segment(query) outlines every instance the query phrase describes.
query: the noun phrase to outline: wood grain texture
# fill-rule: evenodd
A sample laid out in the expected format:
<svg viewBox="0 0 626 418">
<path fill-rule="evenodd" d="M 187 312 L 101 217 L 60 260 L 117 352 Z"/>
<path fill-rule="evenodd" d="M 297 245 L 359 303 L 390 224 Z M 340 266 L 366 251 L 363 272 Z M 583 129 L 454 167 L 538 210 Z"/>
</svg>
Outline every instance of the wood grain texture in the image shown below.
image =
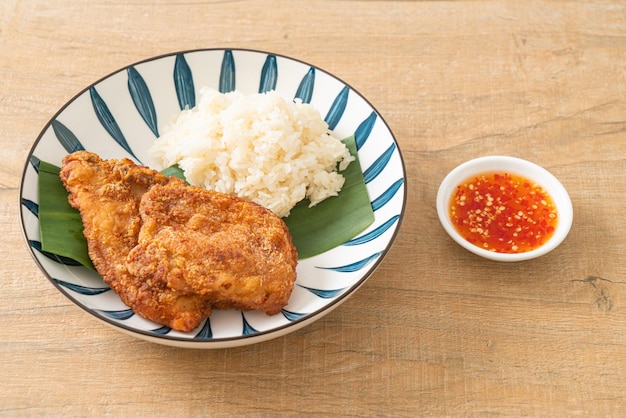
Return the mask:
<svg viewBox="0 0 626 418">
<path fill-rule="evenodd" d="M 626 217 L 626 4 L 619 1 L 263 1 L 4 0 L 0 5 L 0 148 L 0 230 L 2 234 L 0 278 L 0 416 L 329 416 L 622 416 L 626 414 Z M 271 51 L 307 61 L 335 74 L 370 100 L 394 132 L 407 166 L 408 210 L 396 242 L 380 267 L 354 296 L 327 316 L 302 330 L 269 342 L 235 349 L 206 351 L 173 349 L 136 340 L 109 328 L 69 302 L 45 278 L 30 257 L 20 231 L 18 209 L 20 178 L 29 150 L 43 127 L 64 103 L 95 81 L 133 62 L 176 50 L 234 47 Z M 439 181 L 458 163 L 486 154 L 505 154 L 533 160 L 553 172 L 570 191 L 575 213 L 571 234 L 559 248 L 538 260 L 503 265 L 475 257 L 454 243 L 440 227 L 434 206 Z"/>
</svg>

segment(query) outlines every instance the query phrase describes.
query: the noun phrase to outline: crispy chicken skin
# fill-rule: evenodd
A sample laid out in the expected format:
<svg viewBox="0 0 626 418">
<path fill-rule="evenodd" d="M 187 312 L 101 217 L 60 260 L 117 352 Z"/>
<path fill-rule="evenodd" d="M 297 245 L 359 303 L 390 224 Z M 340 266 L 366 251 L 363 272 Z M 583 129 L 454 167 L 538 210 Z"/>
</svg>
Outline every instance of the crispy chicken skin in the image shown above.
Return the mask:
<svg viewBox="0 0 626 418">
<path fill-rule="evenodd" d="M 103 160 L 93 153 L 79 151 L 67 156 L 63 161 L 60 177 L 70 194 L 68 199 L 71 205 L 80 211 L 91 258 L 98 272 L 127 305 L 143 317 L 184 332 L 193 331 L 215 309 L 262 310 L 269 314 L 276 314 L 289 301 L 296 275 L 297 253 L 284 222 L 267 209 L 235 197 L 187 185 L 180 179 L 164 176 L 155 170 L 134 164 L 131 160 Z"/>
<path fill-rule="evenodd" d="M 266 209 L 256 204 L 221 193 L 191 186 L 181 187 L 175 184 L 153 186 L 143 197 L 139 209 L 143 223 L 139 236 L 139 243 L 128 256 L 128 265 L 132 273 L 140 277 L 157 278 L 166 273 L 170 281 L 183 282 L 197 293 L 207 296 L 212 301 L 214 308 L 248 310 L 261 309 L 268 314 L 277 314 L 288 300 L 293 288 L 297 258 L 297 254 L 286 226 L 283 221 Z"/>
</svg>

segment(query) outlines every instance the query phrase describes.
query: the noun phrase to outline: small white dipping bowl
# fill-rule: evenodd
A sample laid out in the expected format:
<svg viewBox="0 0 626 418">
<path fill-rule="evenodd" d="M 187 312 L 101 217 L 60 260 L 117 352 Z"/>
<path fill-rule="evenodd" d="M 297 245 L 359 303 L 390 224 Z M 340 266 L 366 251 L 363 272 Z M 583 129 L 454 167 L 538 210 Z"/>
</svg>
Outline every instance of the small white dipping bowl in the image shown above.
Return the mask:
<svg viewBox="0 0 626 418">
<path fill-rule="evenodd" d="M 440 222 L 448 234 L 460 245 L 471 252 L 488 259 L 506 262 L 522 261 L 542 256 L 557 247 L 568 235 L 573 219 L 573 210 L 570 198 L 566 190 L 556 177 L 545 169 L 531 162 L 518 158 L 506 156 L 485 156 L 468 161 L 456 167 L 443 180 L 438 190 L 436 206 Z M 469 242 L 459 234 L 450 219 L 449 212 L 450 200 L 458 185 L 477 175 L 493 172 L 515 174 L 529 179 L 542 186 L 547 193 L 551 196 L 557 208 L 558 220 L 555 232 L 549 240 L 541 246 L 533 250 L 520 253 L 498 253 L 481 248 Z"/>
</svg>

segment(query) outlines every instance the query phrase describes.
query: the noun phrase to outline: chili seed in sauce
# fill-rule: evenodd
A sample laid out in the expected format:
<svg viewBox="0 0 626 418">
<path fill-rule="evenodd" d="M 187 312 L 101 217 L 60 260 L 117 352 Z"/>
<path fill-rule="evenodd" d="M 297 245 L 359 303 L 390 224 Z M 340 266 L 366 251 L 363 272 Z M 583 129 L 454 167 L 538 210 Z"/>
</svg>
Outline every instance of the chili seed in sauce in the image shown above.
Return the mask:
<svg viewBox="0 0 626 418">
<path fill-rule="evenodd" d="M 557 209 L 552 198 L 541 186 L 526 178 L 515 174 L 505 173 L 486 173 L 474 177 L 458 185 L 451 199 L 449 207 L 450 217 L 456 229 L 467 241 L 486 250 L 502 253 L 520 253 L 530 251 L 541 246 L 554 234 L 558 220 Z"/>
</svg>

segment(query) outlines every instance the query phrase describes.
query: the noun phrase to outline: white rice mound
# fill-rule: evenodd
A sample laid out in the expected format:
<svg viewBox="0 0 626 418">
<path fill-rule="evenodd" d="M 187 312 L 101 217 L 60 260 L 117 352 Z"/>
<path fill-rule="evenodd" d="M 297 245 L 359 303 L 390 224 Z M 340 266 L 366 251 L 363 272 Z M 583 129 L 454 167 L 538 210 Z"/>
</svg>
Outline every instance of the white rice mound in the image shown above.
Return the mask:
<svg viewBox="0 0 626 418">
<path fill-rule="evenodd" d="M 330 196 L 336 196 L 343 186 L 345 179 L 337 170 L 344 171 L 354 158 L 343 143 L 330 135 L 328 126 L 313 107 L 298 100 L 288 101 L 275 92 L 247 95 L 236 91 L 224 94 L 210 88 L 203 88 L 200 92 L 198 103 L 194 108 L 182 111 L 151 147 L 150 154 L 163 168 L 178 164 L 190 184 L 237 196 L 264 206 L 280 217 L 286 217 L 298 201 L 308 198 L 312 207 Z"/>
</svg>

